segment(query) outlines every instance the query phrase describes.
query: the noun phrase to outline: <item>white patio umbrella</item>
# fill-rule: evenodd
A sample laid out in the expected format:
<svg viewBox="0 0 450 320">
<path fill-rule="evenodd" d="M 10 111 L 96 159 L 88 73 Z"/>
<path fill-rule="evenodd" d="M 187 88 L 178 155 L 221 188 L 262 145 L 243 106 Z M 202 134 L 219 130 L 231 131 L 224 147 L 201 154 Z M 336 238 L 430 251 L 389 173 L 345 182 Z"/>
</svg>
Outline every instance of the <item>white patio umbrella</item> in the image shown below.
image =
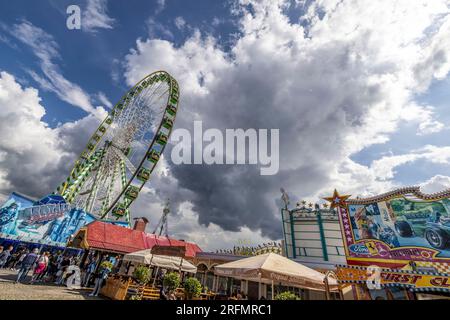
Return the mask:
<svg viewBox="0 0 450 320">
<path fill-rule="evenodd" d="M 274 282 L 289 286 L 321 291 L 327 291 L 324 282 L 325 274 L 300 264 L 280 255 L 273 253 L 268 253 L 260 255 L 254 256 L 215 266 L 214 269 L 215 274 L 223 276 L 232 277 L 262 283 L 268 283 L 272 285 L 272 297 Z M 328 278 L 328 283 L 332 291 L 338 290 L 338 284 L 336 280 Z"/>
<path fill-rule="evenodd" d="M 197 268 L 192 264 L 188 261 L 180 257 L 169 256 L 161 255 L 155 255 L 151 254 L 151 249 L 148 249 L 126 254 L 123 258 L 124 261 L 129 261 L 137 263 L 142 264 L 159 267 L 160 268 L 179 270 L 184 272 L 193 273 L 197 273 Z"/>
</svg>

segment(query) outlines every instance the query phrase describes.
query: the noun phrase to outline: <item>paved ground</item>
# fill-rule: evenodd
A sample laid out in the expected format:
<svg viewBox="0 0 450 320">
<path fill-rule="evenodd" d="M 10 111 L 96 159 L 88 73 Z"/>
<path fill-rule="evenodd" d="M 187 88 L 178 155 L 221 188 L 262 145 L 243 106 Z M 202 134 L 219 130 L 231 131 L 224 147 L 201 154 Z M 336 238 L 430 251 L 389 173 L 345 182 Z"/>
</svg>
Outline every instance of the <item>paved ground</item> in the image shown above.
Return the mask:
<svg viewBox="0 0 450 320">
<path fill-rule="evenodd" d="M 70 290 L 64 286 L 59 286 L 52 284 L 26 284 L 31 277 L 27 277 L 24 285 L 23 283 L 15 284 L 15 280 L 17 272 L 1 269 L 0 272 L 0 300 L 98 300 L 102 298 L 90 297 L 88 295 L 91 291 L 90 289 L 76 290 Z"/>
</svg>

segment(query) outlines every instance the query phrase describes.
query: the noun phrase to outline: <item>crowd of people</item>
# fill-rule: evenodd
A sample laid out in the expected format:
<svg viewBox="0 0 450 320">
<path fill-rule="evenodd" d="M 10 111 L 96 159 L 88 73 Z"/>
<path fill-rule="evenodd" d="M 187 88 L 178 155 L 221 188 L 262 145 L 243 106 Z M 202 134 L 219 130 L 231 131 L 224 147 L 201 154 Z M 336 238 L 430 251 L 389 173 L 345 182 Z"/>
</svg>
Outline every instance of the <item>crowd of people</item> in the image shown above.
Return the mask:
<svg viewBox="0 0 450 320">
<path fill-rule="evenodd" d="M 15 282 L 32 284 L 39 283 L 53 283 L 57 285 L 66 285 L 72 275 L 78 275 L 79 286 L 86 287 L 95 286 L 91 296 L 97 296 L 104 282 L 108 275 L 116 265 L 118 261 L 117 257 L 109 256 L 105 256 L 101 259 L 95 255 L 89 255 L 82 264 L 79 256 L 61 251 L 52 252 L 40 250 L 37 248 L 30 250 L 24 247 L 18 248 L 15 250 L 14 246 L 8 246 L 5 248 L 0 245 L 0 269 L 6 269 L 17 272 Z M 108 261 L 105 267 L 104 261 Z"/>
<path fill-rule="evenodd" d="M 61 283 L 61 276 L 64 272 L 65 268 L 70 265 L 74 265 L 78 263 L 78 257 L 74 255 L 67 255 L 60 251 L 52 253 L 48 251 L 41 251 L 37 248 L 30 250 L 24 247 L 18 249 L 14 251 L 14 247 L 9 245 L 6 249 L 0 246 L 0 268 L 17 271 L 16 283 L 25 281 L 29 274 L 31 277 L 28 282 L 32 284 L 36 282 L 50 282 Z"/>
<path fill-rule="evenodd" d="M 4 247 L 0 245 L 0 269 L 6 269 L 17 272 L 15 279 L 15 283 L 31 284 L 40 283 L 44 283 L 58 285 L 66 285 L 70 287 L 70 282 L 77 278 L 77 286 L 87 288 L 94 287 L 89 296 L 97 296 L 109 275 L 118 271 L 120 267 L 121 261 L 118 256 L 100 255 L 93 253 L 86 256 L 83 260 L 76 254 L 70 254 L 64 251 L 48 252 L 35 247 L 31 250 L 25 247 L 21 247 L 16 249 L 12 246 Z M 167 290 L 163 283 L 164 274 L 166 270 L 159 269 L 155 276 L 154 285 L 160 288 L 160 298 L 166 300 L 175 300 L 180 299 L 174 290 Z M 237 300 L 246 300 L 247 298 L 245 294 L 238 290 L 233 290 L 232 299 Z M 208 288 L 202 285 L 202 293 L 208 293 Z"/>
</svg>

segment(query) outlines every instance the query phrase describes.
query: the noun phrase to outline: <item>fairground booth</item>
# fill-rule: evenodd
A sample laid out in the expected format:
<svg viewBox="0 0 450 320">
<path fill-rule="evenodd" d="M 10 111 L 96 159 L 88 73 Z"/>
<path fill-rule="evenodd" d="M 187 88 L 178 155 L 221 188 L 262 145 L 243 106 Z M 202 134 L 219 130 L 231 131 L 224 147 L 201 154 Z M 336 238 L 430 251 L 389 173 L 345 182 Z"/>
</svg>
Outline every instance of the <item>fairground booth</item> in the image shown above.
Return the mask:
<svg viewBox="0 0 450 320">
<path fill-rule="evenodd" d="M 341 195 L 335 190 L 333 196 L 325 199 L 331 202 L 331 207 L 336 209 L 339 217 L 347 264 L 337 264 L 335 272 L 339 284 L 351 284 L 354 297 L 361 300 L 380 300 L 421 299 L 448 298 L 450 290 L 450 190 L 432 194 L 424 194 L 419 187 L 407 187 L 373 197 L 352 199 L 347 195 Z"/>
<path fill-rule="evenodd" d="M 81 228 L 72 238 L 67 245 L 71 248 L 82 249 L 84 253 L 80 264 L 89 256 L 100 262 L 108 256 L 113 256 L 117 258 L 118 263 L 111 274 L 101 292 L 105 296 L 117 300 L 123 300 L 138 294 L 148 299 L 159 299 L 159 290 L 156 285 L 156 279 L 160 275 L 159 271 L 166 270 L 179 272 L 182 277 L 187 273 L 195 274 L 197 269 L 191 262 L 197 254 L 202 251 L 195 243 L 188 242 L 145 232 L 148 220 L 144 218 L 136 218 L 133 228 L 128 228 L 101 221 L 94 221 Z M 151 281 L 145 285 L 138 285 L 133 276 L 133 271 L 140 265 L 151 267 Z"/>
</svg>

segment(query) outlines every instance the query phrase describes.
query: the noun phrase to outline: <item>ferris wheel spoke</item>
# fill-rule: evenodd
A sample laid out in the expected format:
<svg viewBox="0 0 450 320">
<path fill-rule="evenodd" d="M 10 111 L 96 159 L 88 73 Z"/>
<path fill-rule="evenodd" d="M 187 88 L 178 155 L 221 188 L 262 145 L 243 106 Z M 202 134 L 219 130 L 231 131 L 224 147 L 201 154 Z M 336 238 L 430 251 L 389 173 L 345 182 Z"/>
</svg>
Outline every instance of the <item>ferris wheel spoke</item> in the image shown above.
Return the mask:
<svg viewBox="0 0 450 320">
<path fill-rule="evenodd" d="M 110 203 L 111 199 L 111 195 L 113 187 L 113 185 L 115 181 L 119 171 L 119 163 L 116 162 L 114 166 L 114 169 L 113 174 L 110 178 L 110 180 L 108 186 L 107 193 L 103 202 L 101 212 L 104 212 L 108 207 Z"/>
</svg>

